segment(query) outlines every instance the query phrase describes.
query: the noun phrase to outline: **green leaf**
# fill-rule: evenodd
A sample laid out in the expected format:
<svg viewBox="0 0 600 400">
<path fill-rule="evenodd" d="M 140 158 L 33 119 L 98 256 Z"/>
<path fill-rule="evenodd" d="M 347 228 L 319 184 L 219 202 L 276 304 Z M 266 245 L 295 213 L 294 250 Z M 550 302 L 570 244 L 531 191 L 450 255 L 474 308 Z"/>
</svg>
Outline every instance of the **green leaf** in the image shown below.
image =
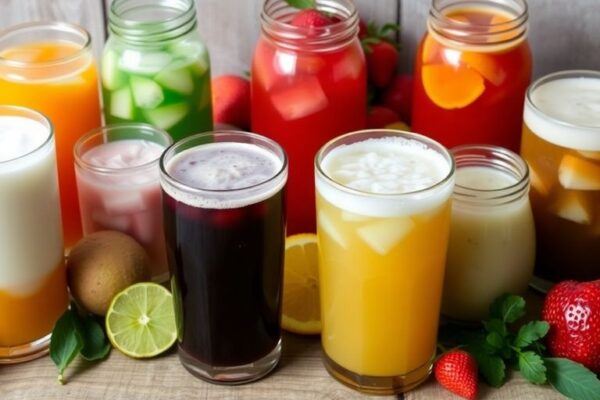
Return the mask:
<svg viewBox="0 0 600 400">
<path fill-rule="evenodd" d="M 508 331 L 506 325 L 503 320 L 496 318 L 491 318 L 493 319 L 481 321 L 483 324 L 485 329 L 489 332 L 495 332 L 502 336 L 502 337 L 506 337 L 508 335 Z"/>
<path fill-rule="evenodd" d="M 565 396 L 574 400 L 600 400 L 600 381 L 593 372 L 580 364 L 564 358 L 545 358 L 544 360 L 547 370 L 547 378 L 549 383 L 559 392 Z"/>
<path fill-rule="evenodd" d="M 493 318 L 497 318 L 502 320 L 505 322 L 510 323 L 514 322 L 520 318 L 525 314 L 525 301 L 523 297 L 509 294 L 504 294 L 497 298 L 490 306 L 490 316 Z"/>
<path fill-rule="evenodd" d="M 542 384 L 546 382 L 546 368 L 542 359 L 539 355 L 532 351 L 527 351 L 525 352 L 519 353 L 519 361 L 518 363 L 521 374 L 529 381 L 535 384 Z"/>
<path fill-rule="evenodd" d="M 101 325 L 97 322 L 95 318 L 91 316 L 81 317 L 80 316 L 84 346 L 81 350 L 81 354 L 84 359 L 91 361 L 104 359 L 108 354 L 111 348 Z"/>
<path fill-rule="evenodd" d="M 305 9 L 316 8 L 316 0 L 286 0 L 287 3 L 291 6 L 298 9 Z"/>
<path fill-rule="evenodd" d="M 495 332 L 490 332 L 486 337 L 486 341 L 488 344 L 494 348 L 499 350 L 504 348 L 506 343 L 505 343 L 504 339 L 499 333 Z"/>
<path fill-rule="evenodd" d="M 501 357 L 489 353 L 485 346 L 477 345 L 470 345 L 466 348 L 476 359 L 480 373 L 489 384 L 494 387 L 499 387 L 504 384 L 506 377 L 506 366 Z"/>
<path fill-rule="evenodd" d="M 520 327 L 517 336 L 514 342 L 514 346 L 518 348 L 524 348 L 544 337 L 548 332 L 550 327 L 548 323 L 544 321 L 532 321 Z"/>
<path fill-rule="evenodd" d="M 75 307 L 71 305 L 71 308 L 65 311 L 56 323 L 51 335 L 49 352 L 51 358 L 58 368 L 59 371 L 58 380 L 63 385 L 64 381 L 63 375 L 65 370 L 68 366 L 79 353 L 83 347 L 83 338 L 80 331 L 77 312 Z"/>
</svg>

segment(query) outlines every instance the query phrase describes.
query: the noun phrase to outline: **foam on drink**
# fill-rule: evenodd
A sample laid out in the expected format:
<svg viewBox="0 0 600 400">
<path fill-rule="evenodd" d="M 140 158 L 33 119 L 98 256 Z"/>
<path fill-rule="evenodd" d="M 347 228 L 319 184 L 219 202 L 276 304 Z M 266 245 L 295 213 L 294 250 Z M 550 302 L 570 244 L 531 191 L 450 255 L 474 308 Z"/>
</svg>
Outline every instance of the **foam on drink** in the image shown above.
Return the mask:
<svg viewBox="0 0 600 400">
<path fill-rule="evenodd" d="M 589 151 L 600 151 L 600 135 L 597 130 L 600 126 L 600 79 L 584 77 L 553 80 L 542 84 L 533 90 L 530 96 L 530 101 L 526 102 L 524 112 L 524 123 L 539 137 L 551 143 L 571 149 Z M 532 102 L 538 110 L 533 109 Z"/>
<path fill-rule="evenodd" d="M 272 196 L 284 186 L 286 179 L 277 179 L 273 181 L 271 186 L 266 188 L 262 185 L 277 175 L 282 168 L 283 162 L 274 154 L 259 146 L 246 143 L 223 142 L 205 144 L 191 149 L 185 150 L 173 157 L 166 166 L 167 173 L 176 181 L 195 189 L 199 189 L 197 193 L 189 194 L 172 187 L 163 185 L 164 190 L 172 197 L 191 206 L 203 208 L 213 208 L 220 209 L 244 207 L 264 200 Z"/>
<path fill-rule="evenodd" d="M 316 182 L 318 191 L 327 201 L 342 209 L 361 215 L 379 217 L 406 215 L 422 212 L 441 205 L 451 195 L 453 185 L 445 185 L 435 194 L 421 192 L 439 183 L 449 174 L 450 164 L 441 154 L 417 141 L 398 137 L 387 137 L 376 139 L 370 139 L 360 142 L 339 146 L 324 156 L 321 165 L 323 172 L 335 182 L 355 192 L 350 193 L 340 188 L 325 184 L 319 175 Z M 402 194 L 408 195 L 404 197 L 396 196 Z"/>
</svg>

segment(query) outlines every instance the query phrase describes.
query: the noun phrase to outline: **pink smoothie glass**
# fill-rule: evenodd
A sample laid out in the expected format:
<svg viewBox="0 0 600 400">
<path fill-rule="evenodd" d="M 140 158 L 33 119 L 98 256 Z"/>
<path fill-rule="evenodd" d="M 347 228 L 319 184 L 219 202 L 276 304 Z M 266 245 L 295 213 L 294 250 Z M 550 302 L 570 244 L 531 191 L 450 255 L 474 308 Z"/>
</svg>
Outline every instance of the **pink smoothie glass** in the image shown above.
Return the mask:
<svg viewBox="0 0 600 400">
<path fill-rule="evenodd" d="M 159 180 L 159 159 L 164 150 L 172 143 L 171 137 L 165 132 L 150 125 L 139 123 L 127 123 L 110 125 L 91 131 L 79 139 L 74 148 L 76 177 L 84 236 L 96 231 L 107 230 L 116 230 L 132 236 L 144 247 L 151 260 L 151 273 L 153 281 L 164 282 L 169 278 L 163 230 L 162 204 Z"/>
</svg>

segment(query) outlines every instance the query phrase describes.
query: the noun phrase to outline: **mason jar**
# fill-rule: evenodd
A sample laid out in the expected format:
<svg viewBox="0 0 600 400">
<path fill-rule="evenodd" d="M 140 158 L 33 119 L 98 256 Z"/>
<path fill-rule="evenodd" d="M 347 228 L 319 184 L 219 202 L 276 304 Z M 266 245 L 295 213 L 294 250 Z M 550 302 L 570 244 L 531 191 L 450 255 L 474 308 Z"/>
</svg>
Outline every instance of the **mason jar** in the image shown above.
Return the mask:
<svg viewBox="0 0 600 400">
<path fill-rule="evenodd" d="M 487 317 L 489 307 L 495 298 L 505 293 L 522 294 L 527 288 L 532 276 L 535 257 L 535 233 L 533 217 L 529 200 L 529 169 L 523 159 L 511 151 L 493 145 L 464 145 L 452 149 L 456 164 L 456 184 L 454 189 L 452 211 L 442 304 L 442 314 L 452 319 L 464 321 L 479 321 Z"/>
<path fill-rule="evenodd" d="M 212 129 L 212 116 L 210 67 L 208 51 L 200 38 L 197 28 L 196 10 L 194 0 L 177 0 L 166 2 L 156 2 L 152 0 L 114 0 L 110 6 L 108 27 L 110 35 L 103 52 L 101 73 L 105 120 L 107 124 L 135 121 L 148 123 L 165 130 L 176 140 L 192 134 Z"/>
<path fill-rule="evenodd" d="M 289 176 L 287 212 L 287 233 L 315 232 L 315 197 L 313 173 L 313 160 L 319 148 L 332 138 L 348 132 L 364 129 L 366 124 L 367 85 L 365 59 L 358 37 L 358 12 L 351 0 L 319 0 L 315 7 L 332 21 L 328 26 L 295 26 L 294 19 L 301 11 L 291 6 L 284 0 L 265 0 L 261 15 L 261 35 L 254 51 L 251 73 L 251 94 L 252 98 L 251 119 L 252 131 L 269 137 L 282 145 L 289 157 Z"/>
<path fill-rule="evenodd" d="M 528 33 L 528 8 L 525 0 L 493 0 L 473 2 L 468 0 L 433 0 L 427 22 L 427 29 L 417 53 L 415 62 L 412 116 L 412 127 L 414 131 L 427 135 L 448 147 L 472 143 L 485 143 L 497 145 L 518 152 L 520 140 L 524 97 L 531 78 L 532 58 L 527 39 Z"/>
</svg>

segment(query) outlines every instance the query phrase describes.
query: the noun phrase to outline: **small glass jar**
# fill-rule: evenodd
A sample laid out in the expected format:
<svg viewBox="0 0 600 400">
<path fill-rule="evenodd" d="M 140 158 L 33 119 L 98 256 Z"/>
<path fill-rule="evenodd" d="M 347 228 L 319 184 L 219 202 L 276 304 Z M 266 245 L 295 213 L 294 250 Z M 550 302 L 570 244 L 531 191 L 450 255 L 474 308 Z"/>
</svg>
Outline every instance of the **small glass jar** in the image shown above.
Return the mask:
<svg viewBox="0 0 600 400">
<path fill-rule="evenodd" d="M 433 0 L 427 23 L 427 31 L 417 52 L 414 74 L 412 125 L 413 130 L 429 136 L 448 147 L 472 143 L 488 143 L 504 147 L 516 152 L 519 148 L 522 119 L 522 110 L 525 93 L 531 79 L 532 59 L 527 39 L 528 29 L 528 9 L 525 0 L 493 0 L 474 2 L 466 0 Z"/>
<path fill-rule="evenodd" d="M 366 128 L 366 92 L 367 88 L 365 59 L 358 37 L 358 12 L 351 0 L 319 0 L 316 8 L 330 17 L 334 23 L 320 27 L 305 27 L 292 25 L 292 20 L 299 11 L 282 0 L 266 0 L 261 15 L 262 33 L 254 52 L 251 75 L 252 100 L 251 117 L 252 131 L 269 137 L 281 144 L 289 156 L 290 168 L 288 191 L 288 233 L 315 232 L 315 214 L 313 164 L 314 158 L 319 148 L 331 139 L 341 134 Z"/>
<path fill-rule="evenodd" d="M 442 306 L 442 313 L 449 318 L 464 321 L 478 321 L 487 317 L 489 307 L 495 298 L 504 293 L 521 294 L 526 290 L 532 276 L 535 258 L 535 230 L 529 199 L 529 171 L 526 163 L 516 154 L 500 147 L 488 145 L 465 145 L 452 149 L 456 164 L 456 184 L 453 196 L 452 216 L 446 266 Z"/>
<path fill-rule="evenodd" d="M 102 87 L 105 119 L 108 124 L 131 121 L 149 123 L 168 132 L 175 141 L 192 134 L 212 130 L 212 111 L 209 54 L 198 33 L 194 0 L 179 0 L 167 2 L 157 2 L 153 0 L 113 0 L 109 12 L 109 26 L 110 36 L 105 46 L 102 61 Z"/>
</svg>

